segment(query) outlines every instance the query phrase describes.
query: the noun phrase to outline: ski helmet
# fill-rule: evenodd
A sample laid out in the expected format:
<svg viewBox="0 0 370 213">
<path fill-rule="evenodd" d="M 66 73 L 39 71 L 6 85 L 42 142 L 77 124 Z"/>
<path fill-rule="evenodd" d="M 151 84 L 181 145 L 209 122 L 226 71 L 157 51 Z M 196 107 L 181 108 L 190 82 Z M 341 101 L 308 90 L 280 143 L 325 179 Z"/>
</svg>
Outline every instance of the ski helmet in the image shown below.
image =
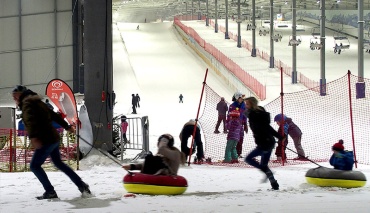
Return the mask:
<svg viewBox="0 0 370 213">
<path fill-rule="evenodd" d="M 235 92 L 234 97 L 237 101 L 238 99 L 243 97 L 243 95 L 240 91 L 236 91 L 238 92 Z"/>
<path fill-rule="evenodd" d="M 283 120 L 283 117 L 285 121 L 287 118 L 286 116 L 281 114 L 277 114 L 274 119 L 275 122 Z"/>
<path fill-rule="evenodd" d="M 234 110 L 230 112 L 230 117 L 236 117 L 236 118 L 240 117 L 240 112 L 238 110 Z"/>
</svg>

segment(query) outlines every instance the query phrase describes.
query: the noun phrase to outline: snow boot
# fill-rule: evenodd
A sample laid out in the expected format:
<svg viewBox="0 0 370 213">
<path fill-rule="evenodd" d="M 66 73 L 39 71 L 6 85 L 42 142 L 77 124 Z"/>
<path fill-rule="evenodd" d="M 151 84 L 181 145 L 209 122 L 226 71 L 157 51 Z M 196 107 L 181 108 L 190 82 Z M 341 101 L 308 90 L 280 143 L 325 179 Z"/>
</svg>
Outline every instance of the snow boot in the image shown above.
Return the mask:
<svg viewBox="0 0 370 213">
<path fill-rule="evenodd" d="M 279 185 L 277 181 L 278 180 L 275 180 L 271 182 L 272 189 L 275 190 L 279 190 Z"/>
<path fill-rule="evenodd" d="M 54 190 L 49 192 L 43 192 L 45 193 L 41 196 L 35 197 L 39 200 L 48 199 L 58 198 L 57 194 Z"/>
<path fill-rule="evenodd" d="M 83 194 L 87 194 L 91 195 L 91 192 L 89 188 L 89 185 L 84 182 L 82 182 L 82 186 L 81 186 L 78 188 L 81 193 Z"/>
</svg>

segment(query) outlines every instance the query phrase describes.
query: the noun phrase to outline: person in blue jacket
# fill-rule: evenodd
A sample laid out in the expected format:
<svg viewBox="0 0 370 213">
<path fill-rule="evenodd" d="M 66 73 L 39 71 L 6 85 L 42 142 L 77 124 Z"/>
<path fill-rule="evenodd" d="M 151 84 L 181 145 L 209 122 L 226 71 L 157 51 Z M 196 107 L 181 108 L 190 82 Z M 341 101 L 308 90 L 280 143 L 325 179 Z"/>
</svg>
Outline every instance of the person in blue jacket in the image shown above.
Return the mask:
<svg viewBox="0 0 370 213">
<path fill-rule="evenodd" d="M 345 151 L 344 148 L 343 144 L 343 140 L 339 140 L 337 144 L 336 142 L 332 147 L 333 154 L 332 155 L 330 159 L 330 163 L 333 167 L 334 165 L 334 169 L 343 170 L 348 170 L 348 171 L 352 170 L 354 162 L 353 152 L 351 151 Z"/>
</svg>

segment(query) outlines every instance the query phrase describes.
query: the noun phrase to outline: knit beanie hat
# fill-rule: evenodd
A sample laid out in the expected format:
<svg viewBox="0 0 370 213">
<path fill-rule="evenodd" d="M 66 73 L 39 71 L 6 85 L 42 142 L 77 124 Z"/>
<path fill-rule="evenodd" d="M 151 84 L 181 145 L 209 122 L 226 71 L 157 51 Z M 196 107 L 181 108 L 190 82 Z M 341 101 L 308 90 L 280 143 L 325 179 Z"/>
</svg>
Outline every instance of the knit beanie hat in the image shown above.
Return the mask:
<svg viewBox="0 0 370 213">
<path fill-rule="evenodd" d="M 339 143 L 335 143 L 332 147 L 332 150 L 339 151 L 343 151 L 344 150 L 343 141 L 342 139 L 337 142 Z"/>
</svg>

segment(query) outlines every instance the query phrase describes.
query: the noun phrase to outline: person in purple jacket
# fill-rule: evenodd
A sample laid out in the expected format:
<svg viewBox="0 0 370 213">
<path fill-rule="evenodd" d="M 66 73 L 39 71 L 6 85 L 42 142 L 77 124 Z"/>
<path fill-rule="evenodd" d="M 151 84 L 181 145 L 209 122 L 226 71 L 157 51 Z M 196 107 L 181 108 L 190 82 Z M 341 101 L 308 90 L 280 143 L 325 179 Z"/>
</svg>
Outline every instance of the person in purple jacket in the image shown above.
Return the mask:
<svg viewBox="0 0 370 213">
<path fill-rule="evenodd" d="M 248 128 L 246 123 L 247 119 L 245 115 L 244 114 L 245 109 L 245 104 L 243 99 L 243 95 L 241 92 L 237 92 L 234 94 L 235 100 L 229 107 L 228 113 L 229 111 L 229 113 L 227 117 L 227 124 L 230 120 L 230 113 L 238 108 L 239 114 L 240 112 L 240 116 L 239 118 L 241 122 L 243 131 L 240 131 L 240 137 L 236 148 L 237 152 L 239 158 L 242 158 L 242 148 L 244 136 L 244 130 L 246 134 L 248 132 Z"/>
<path fill-rule="evenodd" d="M 223 124 L 223 132 L 226 133 L 227 133 L 226 124 L 226 114 L 228 110 L 228 107 L 226 102 L 225 101 L 224 97 L 221 97 L 221 99 L 219 103 L 217 104 L 216 109 L 218 112 L 218 118 L 214 133 L 218 134 L 219 132 L 220 134 L 219 130 L 218 130 L 222 120 Z"/>
<path fill-rule="evenodd" d="M 274 119 L 275 122 L 277 122 L 283 119 L 284 117 L 284 121 L 287 125 L 288 123 L 288 134 L 293 140 L 298 156 L 293 160 L 307 160 L 306 157 L 306 156 L 301 144 L 302 132 L 298 126 L 292 121 L 292 119 L 284 115 L 284 116 L 281 114 L 277 114 Z"/>
<path fill-rule="evenodd" d="M 242 132 L 243 131 L 241 122 L 239 118 L 240 118 L 240 114 L 239 110 L 235 110 L 229 113 L 231 119 L 229 121 L 227 125 L 228 127 L 227 143 L 225 151 L 225 155 L 224 158 L 223 163 L 239 163 L 238 158 L 236 147 L 238 143 L 240 136 L 240 132 Z"/>
</svg>

